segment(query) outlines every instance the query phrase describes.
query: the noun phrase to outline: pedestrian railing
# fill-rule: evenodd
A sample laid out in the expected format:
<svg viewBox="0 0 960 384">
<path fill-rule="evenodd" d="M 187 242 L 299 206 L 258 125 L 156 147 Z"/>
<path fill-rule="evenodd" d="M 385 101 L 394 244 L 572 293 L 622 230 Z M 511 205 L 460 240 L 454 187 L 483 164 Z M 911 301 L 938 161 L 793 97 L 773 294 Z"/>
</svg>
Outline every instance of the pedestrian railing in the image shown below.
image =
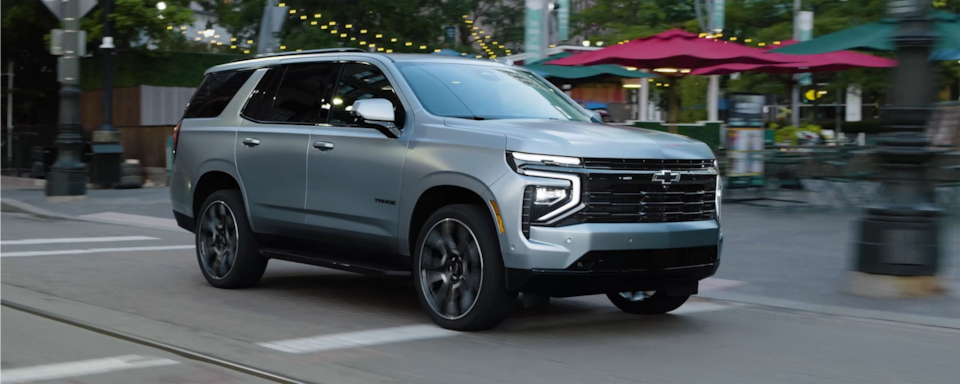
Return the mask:
<svg viewBox="0 0 960 384">
<path fill-rule="evenodd" d="M 754 200 L 769 200 L 796 203 L 791 205 L 766 205 L 788 210 L 829 210 L 855 212 L 867 204 L 878 200 L 881 186 L 879 169 L 872 154 L 876 147 L 843 146 L 839 147 L 828 146 L 812 147 L 786 147 L 767 150 L 764 157 L 765 162 L 763 186 L 749 192 Z M 927 172 L 935 186 L 936 200 L 946 214 L 960 218 L 960 151 L 941 151 Z M 738 195 L 735 191 L 724 192 L 725 197 Z"/>
</svg>

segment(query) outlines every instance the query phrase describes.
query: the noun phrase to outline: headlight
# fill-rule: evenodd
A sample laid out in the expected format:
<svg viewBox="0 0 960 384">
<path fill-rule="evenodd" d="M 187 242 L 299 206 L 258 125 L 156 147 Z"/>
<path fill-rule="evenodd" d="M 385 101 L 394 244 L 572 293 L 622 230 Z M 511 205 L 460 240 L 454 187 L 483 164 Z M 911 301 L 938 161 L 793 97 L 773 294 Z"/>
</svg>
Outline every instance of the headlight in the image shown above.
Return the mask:
<svg viewBox="0 0 960 384">
<path fill-rule="evenodd" d="M 529 220 L 534 223 L 548 223 L 559 218 L 565 213 L 571 212 L 575 208 L 579 206 L 581 201 L 581 183 L 578 175 L 527 170 L 524 173 L 529 176 L 566 180 L 571 183 L 566 187 L 550 186 L 529 186 L 529 202 L 525 208 L 529 210 Z"/>
<path fill-rule="evenodd" d="M 720 174 L 717 160 L 714 160 L 714 166 L 717 171 L 716 179 L 715 194 L 715 200 L 716 218 L 719 223 L 721 216 L 722 190 L 723 182 Z"/>
<path fill-rule="evenodd" d="M 532 154 L 519 152 L 507 152 L 506 155 L 508 164 L 517 172 L 523 174 L 523 165 L 544 165 L 570 167 L 580 167 L 582 163 L 580 158 L 560 156 Z"/>
</svg>

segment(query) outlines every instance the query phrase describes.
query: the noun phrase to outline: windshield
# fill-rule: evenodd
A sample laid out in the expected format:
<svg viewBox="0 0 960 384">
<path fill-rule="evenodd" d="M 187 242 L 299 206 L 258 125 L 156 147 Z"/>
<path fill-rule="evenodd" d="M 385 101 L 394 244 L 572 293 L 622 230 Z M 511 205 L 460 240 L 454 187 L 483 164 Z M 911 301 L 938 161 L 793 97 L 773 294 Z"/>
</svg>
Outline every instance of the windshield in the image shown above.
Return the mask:
<svg viewBox="0 0 960 384">
<path fill-rule="evenodd" d="M 582 121 L 590 121 L 590 116 L 585 114 L 562 94 L 545 81 L 529 72 L 512 68 L 464 64 L 436 63 L 402 63 L 397 66 L 426 110 L 437 116 L 477 119 L 508 119 L 519 118 Z"/>
</svg>

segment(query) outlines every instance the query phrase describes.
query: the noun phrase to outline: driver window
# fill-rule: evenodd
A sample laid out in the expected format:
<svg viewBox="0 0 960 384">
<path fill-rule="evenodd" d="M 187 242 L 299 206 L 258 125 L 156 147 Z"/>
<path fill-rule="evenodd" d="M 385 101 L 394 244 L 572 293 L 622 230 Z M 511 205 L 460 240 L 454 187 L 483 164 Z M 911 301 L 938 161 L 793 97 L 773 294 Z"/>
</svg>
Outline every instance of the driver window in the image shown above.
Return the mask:
<svg viewBox="0 0 960 384">
<path fill-rule="evenodd" d="M 380 69 L 373 65 L 361 63 L 349 63 L 344 66 L 332 103 L 329 124 L 337 126 L 353 126 L 357 124 L 356 117 L 351 114 L 353 104 L 358 100 L 377 98 L 387 99 L 393 103 L 396 119 L 395 123 L 398 128 L 402 128 L 404 120 L 404 112 L 392 85 Z"/>
</svg>

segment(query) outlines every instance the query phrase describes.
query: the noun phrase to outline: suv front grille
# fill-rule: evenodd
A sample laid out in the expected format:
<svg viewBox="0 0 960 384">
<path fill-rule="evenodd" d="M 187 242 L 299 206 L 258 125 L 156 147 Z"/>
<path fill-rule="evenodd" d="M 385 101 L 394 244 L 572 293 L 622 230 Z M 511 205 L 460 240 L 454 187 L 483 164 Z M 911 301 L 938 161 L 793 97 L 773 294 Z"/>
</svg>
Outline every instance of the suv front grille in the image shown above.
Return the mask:
<svg viewBox="0 0 960 384">
<path fill-rule="evenodd" d="M 584 200 L 586 207 L 577 215 L 581 216 L 579 222 L 594 223 L 652 223 L 693 221 L 714 219 L 716 212 L 715 200 L 716 188 L 716 175 L 708 174 L 681 174 L 680 182 L 665 184 L 652 180 L 653 173 L 645 173 L 629 175 L 619 174 L 601 174 L 593 173 L 586 176 L 584 186 Z"/>
<path fill-rule="evenodd" d="M 673 160 L 651 159 L 618 159 L 596 158 L 583 158 L 583 166 L 588 169 L 632 170 L 643 171 L 658 171 L 666 169 L 674 171 L 693 170 L 704 170 L 713 166 L 713 160 Z"/>
</svg>

